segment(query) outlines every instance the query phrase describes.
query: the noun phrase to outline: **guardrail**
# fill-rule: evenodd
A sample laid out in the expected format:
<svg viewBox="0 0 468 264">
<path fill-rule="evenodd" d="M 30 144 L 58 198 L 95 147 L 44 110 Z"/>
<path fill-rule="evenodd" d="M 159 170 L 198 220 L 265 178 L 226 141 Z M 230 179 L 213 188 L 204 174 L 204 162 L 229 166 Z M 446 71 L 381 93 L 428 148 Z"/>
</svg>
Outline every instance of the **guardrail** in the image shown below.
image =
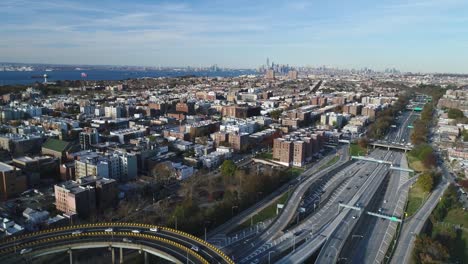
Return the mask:
<svg viewBox="0 0 468 264">
<path fill-rule="evenodd" d="M 146 224 L 136 223 L 122 223 L 118 222 L 114 223 L 106 223 L 86 224 L 71 226 L 62 227 L 45 230 L 8 238 L 0 241 L 0 245 L 4 245 L 13 242 L 18 242 L 21 240 L 43 235 L 48 234 L 52 234 L 56 232 L 71 231 L 71 230 L 91 228 L 129 227 L 132 228 L 157 228 L 164 231 L 180 235 L 197 242 L 215 252 L 224 259 L 227 263 L 234 264 L 234 262 L 223 252 L 217 248 L 203 240 L 190 234 L 177 230 L 165 227 Z M 87 232 L 82 235 L 92 234 L 92 232 Z M 102 232 L 104 234 L 113 235 L 107 232 Z M 132 233 L 128 233 L 133 236 L 138 234 Z M 157 236 L 146 235 L 157 238 Z M 0 251 L 1 256 L 2 251 Z"/>
</svg>

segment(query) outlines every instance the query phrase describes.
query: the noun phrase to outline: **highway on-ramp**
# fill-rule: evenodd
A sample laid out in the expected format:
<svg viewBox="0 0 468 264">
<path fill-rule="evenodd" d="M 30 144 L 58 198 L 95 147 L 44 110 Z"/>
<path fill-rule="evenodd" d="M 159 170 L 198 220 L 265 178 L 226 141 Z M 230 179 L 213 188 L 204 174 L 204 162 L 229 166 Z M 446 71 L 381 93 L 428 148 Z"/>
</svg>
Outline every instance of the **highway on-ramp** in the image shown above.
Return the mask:
<svg viewBox="0 0 468 264">
<path fill-rule="evenodd" d="M 165 227 L 134 223 L 97 223 L 56 228 L 7 238 L 0 241 L 0 263 L 16 263 L 20 260 L 26 258 L 30 259 L 51 253 L 77 248 L 86 248 L 86 243 L 94 243 L 96 247 L 129 248 L 133 249 L 140 248 L 144 251 L 170 260 L 174 262 L 191 263 L 234 263 L 230 258 L 217 248 L 201 239 L 183 232 Z"/>
</svg>

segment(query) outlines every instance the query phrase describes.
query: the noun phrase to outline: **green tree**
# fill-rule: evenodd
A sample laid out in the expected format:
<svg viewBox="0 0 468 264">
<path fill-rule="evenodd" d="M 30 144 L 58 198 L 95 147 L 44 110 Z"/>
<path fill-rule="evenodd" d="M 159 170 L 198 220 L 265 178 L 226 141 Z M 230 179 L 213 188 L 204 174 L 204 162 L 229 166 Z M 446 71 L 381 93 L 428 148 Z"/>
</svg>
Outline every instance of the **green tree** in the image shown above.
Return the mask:
<svg viewBox="0 0 468 264">
<path fill-rule="evenodd" d="M 420 176 L 419 177 L 417 181 L 419 185 L 420 186 L 421 186 L 424 192 L 430 192 L 433 188 L 434 184 L 434 180 L 433 176 L 429 173 L 425 173 Z"/>
<path fill-rule="evenodd" d="M 459 109 L 455 108 L 451 108 L 450 110 L 449 108 L 448 114 L 448 118 L 452 119 L 456 119 L 463 118 L 464 116 L 463 112 Z"/>
<path fill-rule="evenodd" d="M 275 110 L 274 110 L 269 113 L 271 118 L 277 120 L 278 120 L 281 115 L 283 111 L 282 109 L 277 109 Z"/>
<path fill-rule="evenodd" d="M 221 168 L 221 175 L 226 179 L 231 179 L 234 175 L 237 169 L 237 165 L 231 160 L 226 160 L 222 163 Z"/>
</svg>

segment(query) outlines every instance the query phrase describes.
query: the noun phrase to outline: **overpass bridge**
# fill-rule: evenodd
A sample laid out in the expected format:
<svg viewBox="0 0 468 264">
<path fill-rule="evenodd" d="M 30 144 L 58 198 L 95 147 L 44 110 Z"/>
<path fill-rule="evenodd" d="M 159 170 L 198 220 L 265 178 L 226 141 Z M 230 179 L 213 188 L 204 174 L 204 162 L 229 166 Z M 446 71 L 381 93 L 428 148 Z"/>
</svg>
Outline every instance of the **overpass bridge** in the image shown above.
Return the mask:
<svg viewBox="0 0 468 264">
<path fill-rule="evenodd" d="M 407 151 L 411 151 L 413 148 L 412 146 L 395 144 L 391 144 L 386 142 L 378 141 L 374 142 L 368 144 L 372 146 L 373 146 L 374 150 L 377 147 L 384 148 L 388 150 L 394 149 L 395 150 L 402 150 L 406 153 Z"/>
<path fill-rule="evenodd" d="M 71 264 L 73 263 L 73 252 L 80 249 L 107 248 L 111 251 L 112 263 L 116 263 L 115 250 L 119 251 L 119 262 L 123 264 L 123 249 L 130 249 L 137 250 L 144 255 L 145 263 L 148 263 L 148 254 L 154 255 L 175 263 L 222 263 L 235 264 L 232 260 L 217 248 L 201 239 L 183 232 L 165 227 L 134 223 L 97 223 L 56 228 L 22 235 L 9 237 L 0 241 L 0 263 L 20 263 L 24 261 L 29 262 L 42 256 L 62 252 L 67 253 Z"/>
</svg>

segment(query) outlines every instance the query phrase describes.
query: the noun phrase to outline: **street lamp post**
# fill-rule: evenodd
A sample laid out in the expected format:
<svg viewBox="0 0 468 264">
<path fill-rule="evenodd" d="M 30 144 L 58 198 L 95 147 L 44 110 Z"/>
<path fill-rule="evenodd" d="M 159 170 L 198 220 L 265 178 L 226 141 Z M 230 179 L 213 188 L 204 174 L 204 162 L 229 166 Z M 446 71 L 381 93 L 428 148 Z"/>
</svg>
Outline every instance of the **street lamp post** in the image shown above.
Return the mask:
<svg viewBox="0 0 468 264">
<path fill-rule="evenodd" d="M 273 251 L 269 251 L 268 256 L 268 264 L 270 264 L 271 260 L 270 256 L 272 256 L 270 254 L 275 252 Z"/>
<path fill-rule="evenodd" d="M 293 233 L 293 252 L 295 252 L 295 237 L 296 237 Z"/>
<path fill-rule="evenodd" d="M 232 217 L 234 214 L 234 208 L 238 208 L 238 207 L 236 204 L 234 207 L 233 205 L 231 209 L 232 211 Z"/>
</svg>

